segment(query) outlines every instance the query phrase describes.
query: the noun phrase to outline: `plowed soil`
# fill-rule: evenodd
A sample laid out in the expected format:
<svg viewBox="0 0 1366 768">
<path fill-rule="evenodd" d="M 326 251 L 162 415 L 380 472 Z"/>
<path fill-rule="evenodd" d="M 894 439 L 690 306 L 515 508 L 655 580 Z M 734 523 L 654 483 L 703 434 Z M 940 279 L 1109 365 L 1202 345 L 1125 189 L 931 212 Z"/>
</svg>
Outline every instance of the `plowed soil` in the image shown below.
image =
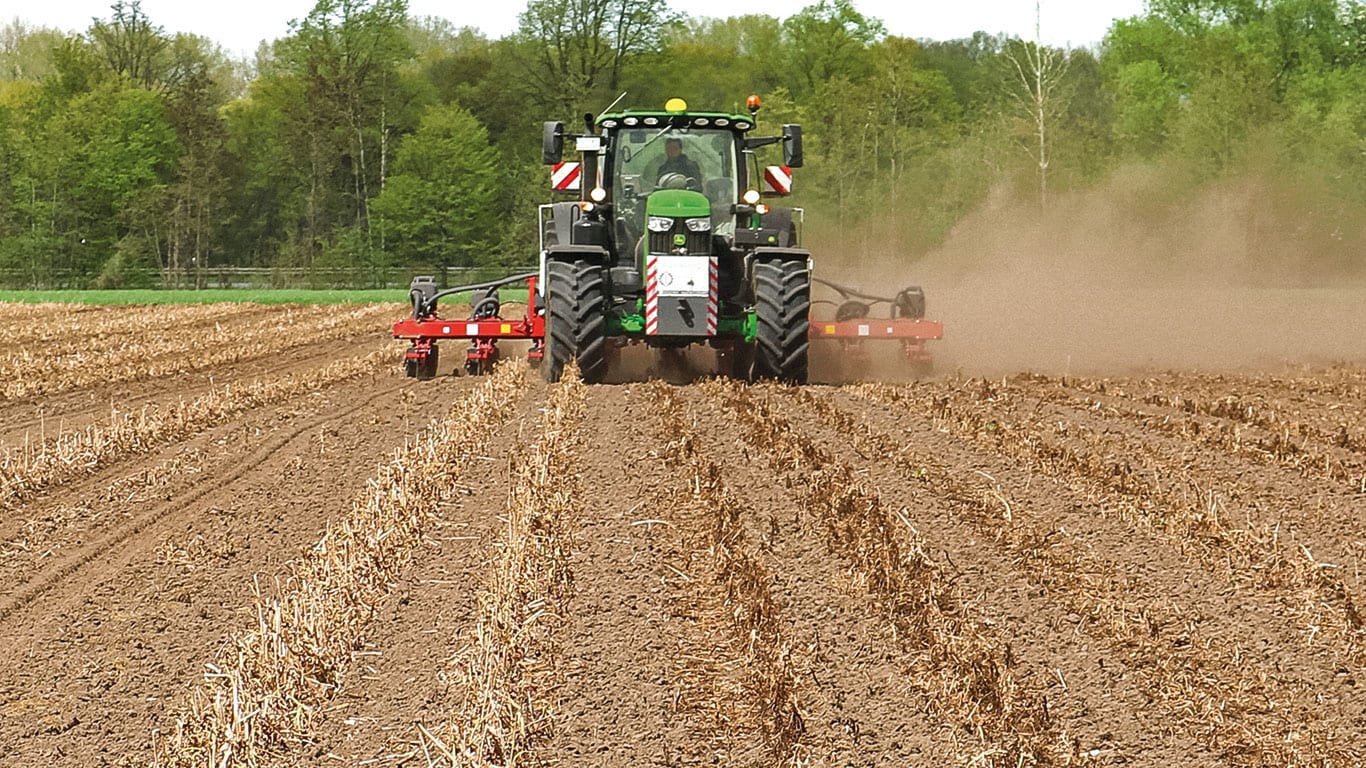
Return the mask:
<svg viewBox="0 0 1366 768">
<path fill-rule="evenodd" d="M 947 375 L 920 382 L 753 386 L 708 378 L 587 386 L 564 422 L 547 421 L 557 386 L 528 371 L 511 409 L 457 467 L 419 546 L 387 582 L 342 671 L 309 705 L 296 737 L 262 741 L 260 762 L 234 757 L 227 765 L 502 765 L 512 756 L 457 752 L 484 682 L 461 665 L 485 643 L 489 595 L 509 588 L 492 565 L 512 546 L 523 473 L 539 446 L 555 445 L 565 511 L 533 537 L 568 572 L 563 594 L 548 603 L 525 591 L 534 652 L 509 649 L 524 710 L 538 713 L 518 742 L 518 764 L 580 766 L 968 765 L 1345 766 L 1366 761 L 1366 362 L 1239 371 L 1170 370 L 1113 377 Z M 264 352 L 144 377 L 109 336 L 159 333 L 122 307 L 76 314 L 92 331 L 81 365 L 106 366 L 108 376 L 71 376 L 49 393 L 0 400 L 0 468 L 11 474 L 66 433 L 101 429 L 116 413 L 163 412 L 220 390 L 315 376 L 328 362 L 357 359 L 355 371 L 322 378 L 175 431 L 143 435 L 113 452 L 75 461 L 0 503 L 0 766 L 151 766 L 232 637 L 255 624 L 261 595 L 287 589 L 286 577 L 367 492 L 390 457 L 491 380 L 451 375 L 456 346 L 449 346 L 439 379 L 421 383 L 401 376 L 401 347 L 376 327 L 310 340 L 282 319 L 279 342 Z M 230 308 L 211 320 L 191 309 L 175 322 L 260 340 L 277 309 Z M 31 333 L 33 310 L 0 306 L 0 356 L 38 355 L 49 341 Z"/>
</svg>

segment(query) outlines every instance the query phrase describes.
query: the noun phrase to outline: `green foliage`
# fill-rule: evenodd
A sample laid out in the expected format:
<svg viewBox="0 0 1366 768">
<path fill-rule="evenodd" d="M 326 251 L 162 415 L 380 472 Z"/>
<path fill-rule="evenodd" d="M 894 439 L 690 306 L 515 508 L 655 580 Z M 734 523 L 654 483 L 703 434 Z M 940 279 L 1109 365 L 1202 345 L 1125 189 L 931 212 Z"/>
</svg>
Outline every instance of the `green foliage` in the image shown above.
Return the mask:
<svg viewBox="0 0 1366 768">
<path fill-rule="evenodd" d="M 1178 86 L 1157 61 L 1145 60 L 1126 65 L 1120 69 L 1115 78 L 1116 113 L 1114 124 L 1114 136 L 1123 150 L 1145 157 L 1150 157 L 1164 147 L 1180 98 Z"/>
<path fill-rule="evenodd" d="M 769 16 L 750 15 L 725 19 L 686 19 L 669 30 L 662 51 L 639 57 L 628 70 L 622 86 L 633 103 L 641 105 L 662 105 L 669 97 L 678 96 L 690 103 L 728 111 L 741 111 L 747 96 L 752 93 L 765 93 L 778 87 L 785 81 L 781 26 L 778 20 Z"/>
<path fill-rule="evenodd" d="M 863 80 L 873 69 L 870 47 L 884 36 L 885 30 L 880 20 L 866 17 L 857 11 L 850 0 L 821 0 L 816 4 L 805 8 L 782 23 L 789 81 L 796 85 L 795 93 L 799 98 L 813 93 L 835 78 L 845 78 L 851 81 Z"/>
<path fill-rule="evenodd" d="M 659 49 L 664 31 L 675 18 L 665 0 L 529 0 L 526 9 L 519 17 L 517 51 L 531 99 L 547 108 L 571 114 L 594 99 L 612 98 L 620 84 L 624 67 L 630 57 Z"/>
<path fill-rule="evenodd" d="M 374 212 L 382 218 L 386 247 L 401 263 L 443 266 L 472 266 L 491 251 L 498 235 L 499 157 L 489 144 L 486 130 L 470 113 L 456 106 L 432 107 L 422 119 L 418 130 L 403 141 L 398 150 L 393 176 L 388 179 L 384 192 L 374 201 Z"/>
<path fill-rule="evenodd" d="M 138 0 L 119 0 L 82 35 L 27 28 L 16 22 L 0 29 L 0 284 L 36 286 L 120 285 L 156 272 L 163 284 L 193 285 L 203 270 L 219 266 L 288 267 L 356 285 L 375 283 L 401 267 L 527 263 L 537 247 L 536 204 L 548 198 L 538 147 L 541 120 L 560 119 L 575 127 L 627 91 L 621 106 L 657 106 L 676 95 L 698 108 L 741 112 L 747 94 L 763 95 L 759 133 L 772 134 L 782 122 L 804 123 L 807 165 L 797 173 L 795 204 L 806 207 L 809 231 L 861 251 L 925 252 L 991 194 L 1043 199 L 1043 188 L 1081 189 L 1141 165 L 1147 197 L 1170 205 L 1235 177 L 1274 178 L 1284 189 L 1263 198 L 1316 211 L 1296 226 L 1321 229 L 1366 207 L 1366 8 L 1360 0 L 1151 0 L 1142 14 L 1115 22 L 1098 49 L 1062 51 L 982 32 L 962 40 L 920 41 L 890 36 L 859 0 L 819 0 L 784 19 L 752 14 L 721 19 L 681 16 L 667 0 L 530 0 L 516 34 L 497 40 L 438 18 L 410 19 L 404 0 L 322 0 L 250 63 L 233 61 L 207 39 L 169 33 L 144 13 Z M 1042 101 L 1026 66 L 1043 54 L 1054 66 Z M 758 151 L 760 164 L 779 162 L 776 146 Z"/>
<path fill-rule="evenodd" d="M 0 81 L 39 81 L 55 73 L 54 48 L 62 42 L 64 36 L 60 31 L 52 29 L 30 29 L 16 19 L 0 27 Z"/>
<path fill-rule="evenodd" d="M 145 88 L 154 88 L 162 86 L 174 77 L 171 62 L 171 42 L 162 29 L 152 24 L 141 8 L 141 0 L 117 0 L 112 6 L 113 15 L 110 19 L 96 21 L 89 34 L 99 54 L 114 74 Z"/>
</svg>

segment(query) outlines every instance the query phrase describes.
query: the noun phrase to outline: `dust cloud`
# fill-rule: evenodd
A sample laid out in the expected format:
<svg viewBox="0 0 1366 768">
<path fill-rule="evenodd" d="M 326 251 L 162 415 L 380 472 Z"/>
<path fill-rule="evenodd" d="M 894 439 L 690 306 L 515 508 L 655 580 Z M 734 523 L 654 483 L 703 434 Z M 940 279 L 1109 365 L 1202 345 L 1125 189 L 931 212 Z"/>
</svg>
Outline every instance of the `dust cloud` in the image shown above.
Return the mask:
<svg viewBox="0 0 1366 768">
<path fill-rule="evenodd" d="M 938 371 L 990 376 L 1025 370 L 1057 374 L 1118 375 L 1157 369 L 1278 370 L 1288 365 L 1366 361 L 1366 218 L 1360 210 L 1343 211 L 1264 181 L 1228 182 L 1179 199 L 1154 200 L 1160 182 L 1133 170 L 1087 191 L 1054 196 L 1044 215 L 1036 202 L 1023 203 L 999 192 L 954 228 L 941 246 L 915 261 L 891 246 L 851 253 L 836 239 L 809 238 L 818 276 L 889 296 L 905 284 L 925 287 L 929 317 L 945 322 L 945 340 L 931 344 Z M 896 355 L 890 346 L 877 358 Z"/>
</svg>

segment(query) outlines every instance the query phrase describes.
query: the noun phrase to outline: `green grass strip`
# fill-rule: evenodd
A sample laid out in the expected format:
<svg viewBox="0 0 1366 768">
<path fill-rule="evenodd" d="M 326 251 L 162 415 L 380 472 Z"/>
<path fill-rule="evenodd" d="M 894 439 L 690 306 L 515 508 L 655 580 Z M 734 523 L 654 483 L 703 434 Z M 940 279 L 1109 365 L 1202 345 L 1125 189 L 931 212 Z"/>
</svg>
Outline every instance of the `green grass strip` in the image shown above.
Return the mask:
<svg viewBox="0 0 1366 768">
<path fill-rule="evenodd" d="M 57 303 L 99 305 L 146 305 L 236 303 L 326 305 L 385 303 L 408 303 L 407 291 L 402 289 L 335 290 L 327 289 L 226 289 L 180 290 L 136 289 L 132 290 L 40 290 L 36 291 L 14 290 L 0 291 L 0 302 L 31 303 Z M 526 289 L 501 289 L 500 297 L 503 302 L 526 302 Z M 470 297 L 467 293 L 442 298 L 442 305 L 469 303 Z"/>
</svg>

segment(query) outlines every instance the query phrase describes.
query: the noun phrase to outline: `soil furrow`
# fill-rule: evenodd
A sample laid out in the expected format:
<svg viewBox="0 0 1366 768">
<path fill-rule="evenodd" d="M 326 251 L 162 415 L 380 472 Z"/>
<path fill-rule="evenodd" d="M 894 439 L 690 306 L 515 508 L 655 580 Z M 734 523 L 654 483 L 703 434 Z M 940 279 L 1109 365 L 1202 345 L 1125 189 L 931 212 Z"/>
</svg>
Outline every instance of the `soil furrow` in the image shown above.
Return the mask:
<svg viewBox="0 0 1366 768">
<path fill-rule="evenodd" d="M 31 351 L 49 358 L 86 344 L 99 345 L 110 339 L 128 338 L 173 329 L 177 332 L 190 332 L 223 323 L 237 325 L 258 317 L 284 313 L 287 307 L 249 304 L 216 305 L 110 306 L 49 305 L 53 311 L 22 319 L 0 313 L 0 360 L 4 360 L 14 351 Z"/>
<path fill-rule="evenodd" d="M 740 518 L 774 577 L 773 590 L 782 612 L 784 634 L 790 647 L 805 730 L 801 740 L 813 765 L 906 764 L 952 764 L 961 755 L 951 727 L 931 714 L 934 702 L 907 677 L 915 662 L 898 646 L 897 629 L 857 575 L 827 542 L 819 516 L 804 500 L 799 480 L 775 471 L 738 437 L 735 420 L 711 399 L 687 390 L 688 424 L 709 457 L 723 465 L 725 481 L 746 513 Z"/>
<path fill-rule="evenodd" d="M 893 455 L 892 446 L 902 442 L 900 472 L 953 488 L 960 499 L 982 506 L 968 518 L 988 528 L 986 537 L 1012 555 L 1013 566 L 1068 607 L 1079 627 L 1106 644 L 1140 676 L 1145 695 L 1173 707 L 1166 713 L 1226 759 L 1234 755 L 1252 756 L 1267 764 L 1315 765 L 1355 753 L 1340 724 L 1361 703 L 1330 652 L 1303 648 L 1296 626 L 1286 624 L 1279 601 L 1247 595 L 1211 577 L 1197 578 L 1175 552 L 1114 513 L 1104 494 L 1066 498 L 1077 490 L 1047 482 L 1030 494 L 1034 479 L 988 456 L 967 454 L 926 421 L 889 409 L 886 432 L 880 434 L 884 455 Z M 858 420 L 872 423 L 864 403 L 850 401 Z M 976 479 L 949 469 L 975 465 Z M 1269 646 L 1281 649 L 1274 655 L 1256 651 Z M 851 424 L 845 420 L 840 427 L 847 434 Z"/>
<path fill-rule="evenodd" d="M 288 558 L 313 539 L 328 518 L 343 512 L 388 451 L 410 438 L 412 426 L 384 398 L 371 399 L 377 383 L 368 379 L 342 384 L 298 402 L 262 409 L 197 439 L 205 475 L 177 475 L 148 494 L 94 501 L 90 506 L 124 525 L 99 542 L 122 541 L 111 549 L 88 549 L 64 558 L 58 569 L 82 559 L 85 564 L 63 579 L 48 579 L 54 588 L 4 620 L 4 656 L 0 663 L 0 697 L 6 717 L 0 727 L 0 761 L 10 764 L 98 765 L 138 756 L 131 764 L 150 765 L 150 734 L 162 718 L 165 705 L 178 696 L 246 608 L 253 578 L 260 573 L 269 584 Z M 420 390 L 415 405 L 428 407 L 453 395 L 449 388 Z M 318 440 L 318 428 L 331 436 L 324 445 Z M 142 529 L 131 536 L 128 520 Z"/>
<path fill-rule="evenodd" d="M 518 360 L 475 387 L 419 436 L 388 456 L 342 512 L 329 520 L 318 539 L 285 567 L 271 590 L 254 577 L 248 620 L 234 629 L 180 705 L 167 717 L 175 722 L 156 750 L 156 765 L 185 768 L 216 761 L 248 766 L 271 764 L 312 751 L 316 714 L 336 693 L 364 675 L 355 655 L 393 585 L 417 557 L 446 504 L 458 496 L 454 475 L 478 456 L 499 425 L 512 416 L 527 375 L 527 364 Z"/>
<path fill-rule="evenodd" d="M 814 510 L 830 549 L 838 553 L 893 623 L 903 649 L 915 662 L 906 676 L 930 700 L 933 711 L 953 725 L 955 734 L 974 749 L 972 760 L 995 766 L 1052 761 L 1065 752 L 1045 699 L 1048 682 L 1017 668 L 1011 646 L 978 612 L 971 609 L 927 541 L 894 510 L 889 510 L 876 487 L 868 484 L 861 471 L 835 459 L 808 438 L 803 437 L 771 406 L 772 388 L 741 389 L 730 383 L 704 384 L 704 391 L 739 422 L 745 444 L 764 453 L 772 468 L 792 475 L 792 486 L 802 489 L 804 503 Z"/>
<path fill-rule="evenodd" d="M 0 604 L 0 623 L 9 620 L 13 614 L 30 608 L 35 601 L 55 587 L 75 579 L 76 573 L 99 557 L 106 562 L 117 559 L 113 551 L 131 538 L 142 534 L 155 524 L 164 524 L 168 510 L 165 506 L 145 506 L 133 516 L 119 519 L 112 528 L 101 531 L 102 535 L 90 542 L 76 542 L 73 548 L 62 547 L 61 542 L 48 540 L 41 543 L 47 552 L 60 554 L 44 557 L 39 571 L 17 583 L 9 585 Z M 244 457 L 229 471 L 222 465 L 217 466 L 213 476 L 174 496 L 172 503 L 177 507 L 198 505 L 202 498 L 221 491 L 273 459 L 278 453 L 307 434 L 310 440 L 314 429 L 344 421 L 358 412 L 373 406 L 363 401 L 338 410 L 320 414 L 301 421 L 286 431 L 266 441 Z M 398 382 L 389 382 L 387 386 L 378 388 L 376 394 L 381 397 L 398 389 Z"/>
<path fill-rule="evenodd" d="M 1299 419 L 1259 419 L 1254 422 L 1231 418 L 1216 409 L 1195 407 L 1191 401 L 1178 397 L 1147 395 L 1136 401 L 1114 386 L 1080 388 L 1062 379 L 1024 375 L 1010 378 L 1009 386 L 1041 401 L 1104 421 L 1112 425 L 1126 424 L 1145 431 L 1166 436 L 1174 443 L 1204 446 L 1239 460 L 1270 467 L 1289 467 L 1304 477 L 1335 481 L 1361 475 L 1366 442 L 1359 447 L 1345 420 L 1333 425 L 1331 434 Z"/>
<path fill-rule="evenodd" d="M 1366 652 L 1366 627 L 1355 591 L 1339 568 L 1311 558 L 1312 551 L 1298 545 L 1283 526 L 1313 530 L 1312 513 L 1294 504 L 1273 504 L 1268 510 L 1275 516 L 1259 520 L 1257 507 L 1237 504 L 1237 489 L 1220 476 L 1210 477 L 1193 470 L 1200 457 L 1188 452 L 1165 457 L 1141 441 L 1108 434 L 1103 427 L 1092 429 L 1038 415 L 1042 404 L 1019 402 L 986 381 L 941 388 L 866 386 L 856 390 L 863 396 L 895 408 L 909 407 L 988 450 L 1004 453 L 1083 493 L 1109 500 L 1120 516 L 1160 532 L 1165 543 L 1191 557 L 1197 566 L 1246 588 L 1286 598 L 1283 607 L 1308 627 L 1337 643 L 1344 662 L 1356 666 Z"/>
<path fill-rule="evenodd" d="M 28 352 L 0 367 L 4 377 L 0 384 L 0 401 L 34 398 L 105 383 L 147 379 L 228 364 L 297 346 L 303 339 L 312 342 L 353 336 L 371 331 L 391 309 L 380 304 L 333 311 L 292 312 L 282 317 L 271 317 L 244 328 L 229 326 L 218 328 L 210 336 L 166 337 L 154 332 L 136 336 L 126 344 L 92 355 L 74 354 L 55 358 Z"/>
<path fill-rule="evenodd" d="M 128 457 L 148 453 L 157 447 L 197 433 L 259 406 L 286 401 L 343 381 L 374 374 L 391 365 L 389 352 L 377 349 L 369 354 L 340 360 L 318 370 L 263 381 L 257 380 L 240 387 L 227 386 L 212 389 L 198 398 L 163 408 L 150 408 L 134 413 L 112 412 L 107 423 L 97 423 L 82 430 L 62 433 L 26 453 L 0 453 L 0 507 L 13 509 L 30 497 L 52 492 L 75 478 L 95 473 L 103 467 Z"/>
<path fill-rule="evenodd" d="M 1366 566 L 1366 369 L 1358 363 L 1221 373 L 1140 371 L 1114 378 L 1014 374 L 1003 379 L 792 387 L 716 380 L 593 386 L 568 378 L 548 387 L 512 351 L 491 378 L 403 379 L 387 326 L 404 308 L 0 306 L 0 368 L 7 371 L 0 410 L 0 765 L 288 768 L 322 765 L 488 768 L 512 766 L 940 766 L 986 767 L 1152 765 L 1331 768 L 1365 763 Z"/>
<path fill-rule="evenodd" d="M 508 495 L 512 465 L 536 432 L 536 409 L 545 397 L 542 388 L 535 385 L 522 395 L 514 417 L 499 426 L 482 453 L 459 471 L 454 479 L 461 492 L 444 507 L 426 541 L 426 548 L 395 588 L 355 656 L 364 669 L 357 683 L 341 690 L 315 723 L 316 747 L 311 756 L 297 756 L 294 765 L 313 765 L 314 755 L 345 765 L 400 765 L 433 748 L 427 735 L 440 732 L 460 700 L 452 679 L 451 658 L 473 641 L 476 610 L 475 591 L 489 557 L 489 544 L 495 539 Z"/>
<path fill-rule="evenodd" d="M 272 352 L 211 368 L 191 370 L 146 380 L 101 382 L 91 387 L 46 396 L 30 401 L 0 402 L 0 450 L 22 451 L 25 446 L 33 447 L 63 431 L 79 430 L 109 416 L 115 410 L 138 410 L 151 406 L 165 406 L 196 397 L 215 387 L 319 369 L 334 361 L 354 355 L 358 349 L 379 346 L 372 336 L 310 342 L 284 352 Z"/>
<path fill-rule="evenodd" d="M 751 765 L 744 756 L 761 747 L 757 733 L 740 724 L 724 725 L 744 703 L 727 694 L 715 668 L 729 655 L 707 634 L 688 591 L 692 580 L 708 578 L 692 570 L 686 541 L 691 525 L 690 511 L 677 505 L 685 489 L 683 474 L 656 446 L 663 427 L 653 386 L 592 387 L 583 426 L 585 464 L 580 484 L 584 494 L 572 532 L 575 548 L 570 563 L 575 583 L 575 597 L 564 627 L 564 685 L 558 696 L 562 715 L 552 746 L 555 761 L 582 766 L 707 765 L 722 757 Z M 703 588 L 709 596 L 717 593 L 710 581 Z"/>
</svg>

